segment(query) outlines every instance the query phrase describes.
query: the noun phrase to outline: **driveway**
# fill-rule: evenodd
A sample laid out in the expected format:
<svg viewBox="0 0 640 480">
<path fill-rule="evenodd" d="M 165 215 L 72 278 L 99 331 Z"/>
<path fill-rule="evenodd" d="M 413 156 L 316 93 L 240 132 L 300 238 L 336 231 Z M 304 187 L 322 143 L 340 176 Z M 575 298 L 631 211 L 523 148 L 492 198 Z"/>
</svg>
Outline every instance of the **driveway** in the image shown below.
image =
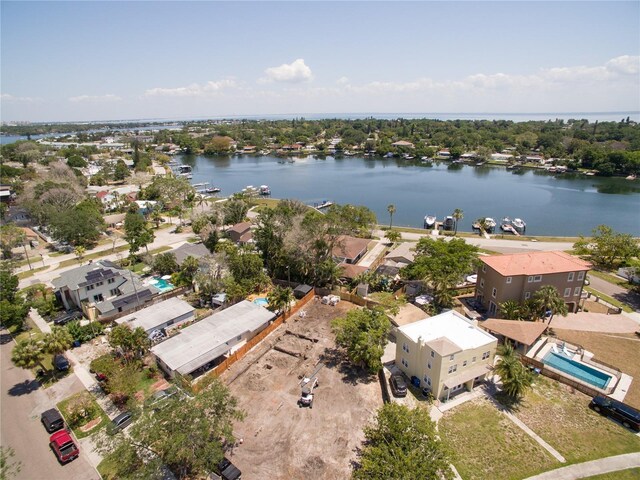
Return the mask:
<svg viewBox="0 0 640 480">
<path fill-rule="evenodd" d="M 81 450 L 80 457 L 65 466 L 60 465 L 48 444 L 49 435 L 40 422 L 40 412 L 52 407 L 63 398 L 84 389 L 82 385 L 73 374 L 54 386 L 44 390 L 29 371 L 14 366 L 11 362 L 11 353 L 14 343 L 7 331 L 3 328 L 0 332 L 0 356 L 2 363 L 0 410 L 1 425 L 0 434 L 0 443 L 5 447 L 12 447 L 16 453 L 12 460 L 21 462 L 21 471 L 15 478 L 29 480 L 43 479 L 52 480 L 67 480 L 71 479 L 96 480 L 100 478 L 97 472 L 86 459 L 86 453 Z"/>
<path fill-rule="evenodd" d="M 604 280 L 593 275 L 590 275 L 589 278 L 591 287 L 596 290 L 617 300 L 630 306 L 636 311 L 640 312 L 640 295 L 627 289 Z"/>
<path fill-rule="evenodd" d="M 579 312 L 577 313 L 570 313 L 565 317 L 555 315 L 550 323 L 552 328 L 582 331 L 614 333 L 632 333 L 638 330 L 638 323 L 632 319 L 623 314 L 607 314 L 587 312 Z"/>
</svg>

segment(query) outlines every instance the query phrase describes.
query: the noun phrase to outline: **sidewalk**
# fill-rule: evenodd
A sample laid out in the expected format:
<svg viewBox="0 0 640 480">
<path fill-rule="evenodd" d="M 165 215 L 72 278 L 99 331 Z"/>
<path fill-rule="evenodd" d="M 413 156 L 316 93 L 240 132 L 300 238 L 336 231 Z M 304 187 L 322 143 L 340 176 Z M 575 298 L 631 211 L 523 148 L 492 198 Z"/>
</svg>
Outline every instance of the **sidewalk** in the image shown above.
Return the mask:
<svg viewBox="0 0 640 480">
<path fill-rule="evenodd" d="M 560 468 L 527 478 L 526 480 L 573 480 L 611 472 L 640 467 L 640 453 L 631 453 L 609 457 L 582 463 Z"/>
<path fill-rule="evenodd" d="M 35 308 L 31 308 L 29 312 L 29 316 L 31 319 L 42 333 L 51 333 L 51 327 L 43 318 L 37 311 Z"/>
</svg>

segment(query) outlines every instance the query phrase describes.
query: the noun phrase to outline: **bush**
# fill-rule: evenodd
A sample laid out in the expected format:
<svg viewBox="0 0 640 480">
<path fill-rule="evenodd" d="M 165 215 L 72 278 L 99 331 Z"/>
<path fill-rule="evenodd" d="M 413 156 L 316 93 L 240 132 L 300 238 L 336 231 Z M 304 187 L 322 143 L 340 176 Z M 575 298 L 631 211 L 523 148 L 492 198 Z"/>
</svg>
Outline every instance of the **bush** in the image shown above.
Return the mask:
<svg viewBox="0 0 640 480">
<path fill-rule="evenodd" d="M 82 326 L 79 321 L 74 321 L 67 324 L 66 328 L 73 337 L 74 341 L 85 342 L 89 341 L 98 336 L 102 334 L 104 330 L 104 326 L 98 322 L 92 322 L 86 325 Z"/>
<path fill-rule="evenodd" d="M 115 358 L 110 354 L 106 354 L 93 360 L 90 364 L 90 370 L 93 372 L 97 372 L 102 373 L 108 377 L 119 368 L 119 364 Z"/>
<path fill-rule="evenodd" d="M 95 418 L 100 414 L 100 408 L 93 400 L 91 396 L 87 393 L 79 396 L 70 400 L 66 407 L 67 419 L 71 428 L 76 428 L 84 425 Z"/>
</svg>

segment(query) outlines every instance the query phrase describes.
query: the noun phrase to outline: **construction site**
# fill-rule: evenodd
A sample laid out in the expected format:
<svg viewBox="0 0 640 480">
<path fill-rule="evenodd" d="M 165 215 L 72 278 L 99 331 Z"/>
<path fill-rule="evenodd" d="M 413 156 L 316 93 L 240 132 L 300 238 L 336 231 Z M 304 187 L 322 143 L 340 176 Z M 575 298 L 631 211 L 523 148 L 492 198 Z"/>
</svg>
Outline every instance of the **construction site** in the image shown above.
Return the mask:
<svg viewBox="0 0 640 480">
<path fill-rule="evenodd" d="M 308 478 L 341 479 L 349 477 L 363 438 L 363 427 L 372 420 L 382 403 L 381 389 L 376 375 L 369 375 L 352 366 L 342 351 L 337 349 L 330 322 L 356 306 L 347 302 L 340 302 L 335 305 L 325 304 L 316 298 L 294 315 L 221 376 L 239 402 L 239 407 L 246 412 L 246 418 L 235 426 L 236 446 L 228 456 L 240 469 L 246 478 Z"/>
</svg>

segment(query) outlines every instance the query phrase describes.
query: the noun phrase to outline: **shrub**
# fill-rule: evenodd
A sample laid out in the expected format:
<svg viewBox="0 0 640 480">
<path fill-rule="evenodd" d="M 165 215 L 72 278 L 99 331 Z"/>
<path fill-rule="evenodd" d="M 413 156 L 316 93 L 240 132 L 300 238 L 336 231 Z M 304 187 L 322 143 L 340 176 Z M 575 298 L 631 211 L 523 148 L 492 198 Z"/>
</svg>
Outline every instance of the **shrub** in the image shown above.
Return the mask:
<svg viewBox="0 0 640 480">
<path fill-rule="evenodd" d="M 89 394 L 82 394 L 70 400 L 66 407 L 67 413 L 67 419 L 70 426 L 74 428 L 84 425 L 95 418 L 100 414 L 99 408 L 92 398 Z"/>
</svg>

